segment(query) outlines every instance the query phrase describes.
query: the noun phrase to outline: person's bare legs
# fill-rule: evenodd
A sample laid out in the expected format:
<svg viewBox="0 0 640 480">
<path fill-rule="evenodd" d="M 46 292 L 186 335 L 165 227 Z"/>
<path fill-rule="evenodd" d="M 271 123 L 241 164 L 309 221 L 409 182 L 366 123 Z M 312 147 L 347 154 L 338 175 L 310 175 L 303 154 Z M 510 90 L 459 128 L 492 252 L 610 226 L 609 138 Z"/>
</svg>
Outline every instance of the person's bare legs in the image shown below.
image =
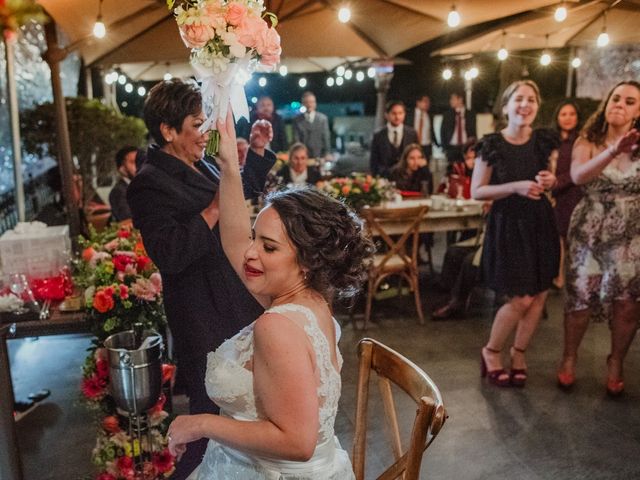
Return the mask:
<svg viewBox="0 0 640 480">
<path fill-rule="evenodd" d="M 607 367 L 608 371 L 608 382 L 621 382 L 623 378 L 623 363 L 637 330 L 640 317 L 640 304 L 631 300 L 614 301 L 613 312 L 613 316 L 611 324 L 611 354 L 610 354 Z"/>
<path fill-rule="evenodd" d="M 541 318 L 548 292 L 548 289 L 531 297 L 527 297 L 532 299 L 529 306 L 526 310 L 524 315 L 518 323 L 512 349 L 510 353 L 512 360 L 511 369 L 526 370 L 526 365 L 524 353 L 528 346 Z"/>
<path fill-rule="evenodd" d="M 558 275 L 553 279 L 553 283 L 556 288 L 561 289 L 565 286 L 565 269 L 564 265 L 566 256 L 567 243 L 565 237 L 560 236 L 560 259 Z"/>
<path fill-rule="evenodd" d="M 558 371 L 558 379 L 563 386 L 570 386 L 575 379 L 575 374 L 578 350 L 589 323 L 589 318 L 591 313 L 590 309 L 585 309 L 577 311 L 566 312 L 564 318 L 564 347 L 563 356 L 560 367 Z"/>
<path fill-rule="evenodd" d="M 511 297 L 508 302 L 501 307 L 496 314 L 492 327 L 489 340 L 483 350 L 483 356 L 486 362 L 489 371 L 502 369 L 501 352 L 508 338 L 525 316 L 535 297 L 527 296 Z"/>
</svg>

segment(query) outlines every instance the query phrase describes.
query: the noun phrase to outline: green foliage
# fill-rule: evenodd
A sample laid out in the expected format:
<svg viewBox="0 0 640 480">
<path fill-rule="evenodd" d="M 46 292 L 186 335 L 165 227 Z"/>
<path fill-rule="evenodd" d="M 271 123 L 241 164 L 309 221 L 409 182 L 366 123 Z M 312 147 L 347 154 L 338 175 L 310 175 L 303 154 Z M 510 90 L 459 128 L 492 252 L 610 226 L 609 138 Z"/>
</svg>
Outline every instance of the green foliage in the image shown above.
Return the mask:
<svg viewBox="0 0 640 480">
<path fill-rule="evenodd" d="M 115 153 L 124 145 L 144 146 L 145 142 L 146 129 L 141 119 L 120 114 L 112 108 L 104 105 L 99 100 L 80 97 L 66 98 L 67 113 L 72 154 L 77 160 L 84 185 L 92 185 L 94 161 L 98 185 L 109 185 L 115 170 Z M 29 152 L 40 156 L 48 154 L 57 159 L 58 153 L 56 124 L 57 120 L 53 103 L 45 103 L 23 113 L 21 117 L 21 128 L 25 149 Z"/>
</svg>

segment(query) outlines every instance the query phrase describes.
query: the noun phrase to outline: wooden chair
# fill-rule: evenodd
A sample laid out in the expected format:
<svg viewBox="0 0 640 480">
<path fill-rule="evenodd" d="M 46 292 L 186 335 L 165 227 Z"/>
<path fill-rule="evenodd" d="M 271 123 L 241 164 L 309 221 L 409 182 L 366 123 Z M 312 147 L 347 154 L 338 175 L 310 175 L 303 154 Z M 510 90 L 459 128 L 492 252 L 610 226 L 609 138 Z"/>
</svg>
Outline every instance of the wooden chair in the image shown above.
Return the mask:
<svg viewBox="0 0 640 480">
<path fill-rule="evenodd" d="M 447 417 L 439 389 L 428 375 L 410 360 L 379 342 L 370 338 L 364 338 L 358 344 L 359 374 L 357 388 L 356 419 L 353 452 L 353 466 L 356 480 L 363 480 L 365 476 L 365 453 L 367 429 L 367 411 L 369 396 L 369 381 L 372 370 L 377 373 L 385 414 L 391 436 L 391 445 L 395 460 L 376 480 L 388 480 L 400 478 L 404 480 L 418 480 L 424 452 L 433 441 L 441 429 Z M 394 399 L 391 387 L 392 383 L 405 392 L 418 405 L 407 449 L 403 453 Z"/>
<path fill-rule="evenodd" d="M 415 207 L 386 209 L 382 208 L 364 208 L 361 212 L 373 237 L 381 237 L 389 249 L 385 253 L 376 254 L 368 273 L 368 285 L 364 324 L 365 330 L 370 319 L 373 298 L 381 283 L 390 275 L 399 275 L 407 280 L 414 297 L 420 324 L 424 324 L 424 316 L 422 310 L 418 280 L 418 265 L 417 261 L 420 224 L 428 210 L 428 206 L 419 206 Z M 402 224 L 403 231 L 399 239 L 394 240 L 386 230 L 384 225 L 390 222 Z M 409 251 L 406 250 L 409 243 Z"/>
</svg>

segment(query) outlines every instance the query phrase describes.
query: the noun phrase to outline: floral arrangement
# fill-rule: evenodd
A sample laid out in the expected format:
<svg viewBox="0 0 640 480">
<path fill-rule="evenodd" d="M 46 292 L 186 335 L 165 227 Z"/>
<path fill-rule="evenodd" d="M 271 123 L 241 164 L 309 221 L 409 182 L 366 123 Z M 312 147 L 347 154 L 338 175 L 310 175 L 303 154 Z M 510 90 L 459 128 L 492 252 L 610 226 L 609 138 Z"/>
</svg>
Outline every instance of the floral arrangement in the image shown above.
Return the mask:
<svg viewBox="0 0 640 480">
<path fill-rule="evenodd" d="M 8 41 L 15 38 L 17 30 L 31 20 L 39 22 L 45 22 L 47 18 L 39 4 L 34 0 L 0 0 L 0 31 Z"/>
<path fill-rule="evenodd" d="M 393 184 L 386 179 L 381 177 L 373 177 L 369 175 L 356 174 L 350 177 L 337 177 L 326 181 L 322 181 L 317 184 L 317 188 L 328 193 L 334 197 L 343 199 L 349 205 L 357 211 L 367 205 L 373 206 L 385 201 L 392 200 L 395 192 Z"/>
<path fill-rule="evenodd" d="M 96 337 L 93 349 L 86 359 L 82 369 L 81 393 L 88 406 L 96 411 L 100 425 L 96 444 L 92 456 L 93 462 L 100 471 L 96 479 L 101 480 L 130 480 L 141 478 L 135 470 L 134 457 L 141 454 L 144 459 L 142 479 L 153 480 L 169 477 L 173 471 L 175 460 L 167 449 L 166 431 L 169 423 L 169 414 L 164 409 L 166 399 L 163 394 L 156 405 L 147 412 L 151 442 L 145 437 L 139 441 L 130 437 L 128 433 L 128 419 L 118 415 L 115 403 L 109 394 L 109 366 L 106 349 L 102 347 L 103 341 L 112 334 L 132 329 L 134 324 L 139 323 L 145 328 L 163 332 L 166 322 L 162 301 L 162 281 L 159 273 L 145 251 L 139 232 L 131 228 L 114 225 L 99 233 L 91 228 L 88 238 L 80 238 L 81 256 L 74 263 L 74 284 L 85 289 L 84 298 L 92 330 Z M 171 381 L 175 372 L 175 366 L 166 363 L 162 367 L 162 383 L 166 384 Z"/>
<path fill-rule="evenodd" d="M 249 111 L 243 87 L 253 71 L 258 67 L 270 71 L 279 63 L 281 54 L 280 37 L 276 31 L 277 17 L 266 11 L 262 0 L 167 0 L 167 6 L 173 13 L 176 19 L 182 40 L 191 51 L 190 60 L 202 83 L 203 101 L 207 115 L 207 119 L 200 129 L 204 131 L 212 129 L 206 151 L 210 156 L 218 152 L 219 133 L 213 127 L 217 119 L 226 117 L 229 103 L 236 119 L 243 117 L 249 120 Z"/>
<path fill-rule="evenodd" d="M 99 233 L 92 228 L 88 239 L 80 237 L 79 244 L 82 249 L 81 257 L 75 263 L 74 283 L 85 290 L 85 302 L 94 335 L 102 342 L 111 334 L 133 328 L 133 323 L 142 323 L 144 328 L 160 330 L 167 324 L 162 303 L 162 283 L 160 274 L 146 253 L 139 233 L 131 228 L 114 226 Z"/>
</svg>

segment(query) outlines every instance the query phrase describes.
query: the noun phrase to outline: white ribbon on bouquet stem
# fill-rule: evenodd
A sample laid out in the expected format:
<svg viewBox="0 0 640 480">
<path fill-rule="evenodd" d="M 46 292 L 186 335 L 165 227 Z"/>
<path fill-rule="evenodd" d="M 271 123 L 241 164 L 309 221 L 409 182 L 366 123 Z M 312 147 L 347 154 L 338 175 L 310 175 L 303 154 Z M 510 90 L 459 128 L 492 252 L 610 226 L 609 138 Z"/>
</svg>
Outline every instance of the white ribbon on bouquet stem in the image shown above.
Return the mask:
<svg viewBox="0 0 640 480">
<path fill-rule="evenodd" d="M 249 121 L 249 110 L 243 82 L 240 76 L 248 76 L 250 72 L 250 59 L 243 59 L 238 62 L 230 63 L 225 71 L 217 74 L 212 73 L 210 69 L 194 64 L 194 68 L 199 75 L 202 85 L 203 106 L 208 117 L 200 128 L 201 132 L 215 130 L 216 119 L 226 119 L 227 109 L 230 104 L 236 123 L 242 116 Z"/>
</svg>

